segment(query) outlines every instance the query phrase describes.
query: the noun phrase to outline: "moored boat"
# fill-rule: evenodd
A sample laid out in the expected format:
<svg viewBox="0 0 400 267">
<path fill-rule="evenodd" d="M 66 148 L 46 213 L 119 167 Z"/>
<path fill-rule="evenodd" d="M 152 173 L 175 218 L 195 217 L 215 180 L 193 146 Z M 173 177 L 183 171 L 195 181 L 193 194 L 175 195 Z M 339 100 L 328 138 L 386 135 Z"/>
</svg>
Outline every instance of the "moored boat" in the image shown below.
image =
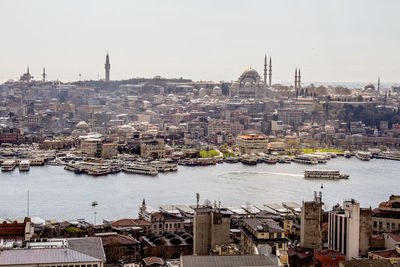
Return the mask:
<svg viewBox="0 0 400 267">
<path fill-rule="evenodd" d="M 142 165 L 128 165 L 123 168 L 123 171 L 129 173 L 142 174 L 149 175 L 153 175 L 153 176 L 158 174 L 158 171 L 154 168 L 150 166 Z"/>
<path fill-rule="evenodd" d="M 309 156 L 303 155 L 299 155 L 295 157 L 292 160 L 293 162 L 305 164 L 318 164 L 318 160 L 315 158 Z"/>
<path fill-rule="evenodd" d="M 2 163 L 1 168 L 1 170 L 6 172 L 7 171 L 13 171 L 16 166 L 16 164 L 15 160 L 6 160 Z"/>
<path fill-rule="evenodd" d="M 30 164 L 29 160 L 21 160 L 19 166 L 19 171 L 29 171 L 30 169 Z"/>
<path fill-rule="evenodd" d="M 257 165 L 257 160 L 252 158 L 243 158 L 239 161 L 242 161 L 240 162 L 246 165 Z"/>
<path fill-rule="evenodd" d="M 356 157 L 361 160 L 364 161 L 369 161 L 371 158 L 371 153 L 367 152 L 360 151 L 356 153 Z"/>
</svg>

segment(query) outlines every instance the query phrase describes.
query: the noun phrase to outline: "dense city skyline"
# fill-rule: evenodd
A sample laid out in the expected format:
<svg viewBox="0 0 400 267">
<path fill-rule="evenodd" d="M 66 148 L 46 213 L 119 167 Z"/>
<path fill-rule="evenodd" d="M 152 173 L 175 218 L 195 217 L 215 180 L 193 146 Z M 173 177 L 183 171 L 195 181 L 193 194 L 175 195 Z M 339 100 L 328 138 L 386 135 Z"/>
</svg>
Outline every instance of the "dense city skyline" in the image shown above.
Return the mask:
<svg viewBox="0 0 400 267">
<path fill-rule="evenodd" d="M 400 70 L 400 56 L 394 52 L 400 44 L 399 31 L 396 22 L 396 11 L 400 8 L 398 1 L 337 1 L 329 3 L 289 1 L 285 2 L 257 1 L 245 6 L 239 1 L 229 1 L 190 3 L 176 1 L 167 3 L 159 1 L 145 3 L 122 1 L 117 4 L 103 1 L 64 1 L 55 3 L 44 1 L 7 1 L 2 3 L 4 13 L 0 20 L 3 26 L 0 33 L 5 36 L 0 54 L 0 82 L 18 78 L 29 66 L 33 76 L 39 80 L 44 66 L 50 80 L 72 81 L 79 79 L 79 73 L 84 80 L 104 79 L 105 53 L 109 50 L 111 65 L 111 79 L 128 79 L 134 77 L 152 77 L 158 75 L 166 77 L 181 77 L 197 80 L 232 81 L 249 66 L 262 73 L 264 53 L 272 57 L 274 69 L 274 82 L 293 82 L 295 67 L 302 67 L 303 81 L 340 82 L 376 82 L 378 76 L 385 82 L 397 82 Z"/>
</svg>

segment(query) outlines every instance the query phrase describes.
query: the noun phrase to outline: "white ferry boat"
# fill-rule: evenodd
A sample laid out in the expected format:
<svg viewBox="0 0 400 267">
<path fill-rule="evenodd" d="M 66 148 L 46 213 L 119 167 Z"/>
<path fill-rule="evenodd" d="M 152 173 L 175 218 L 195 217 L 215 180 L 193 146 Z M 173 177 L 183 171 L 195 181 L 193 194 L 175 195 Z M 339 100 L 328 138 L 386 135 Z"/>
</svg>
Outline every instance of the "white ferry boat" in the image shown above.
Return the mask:
<svg viewBox="0 0 400 267">
<path fill-rule="evenodd" d="M 2 163 L 1 168 L 1 170 L 4 171 L 13 171 L 16 166 L 16 164 L 15 160 L 6 160 Z"/>
<path fill-rule="evenodd" d="M 356 153 L 356 157 L 361 160 L 364 161 L 368 161 L 370 160 L 372 155 L 371 154 L 370 152 L 366 152 L 360 151 Z"/>
<path fill-rule="evenodd" d="M 178 170 L 177 165 L 178 164 L 171 163 L 153 162 L 150 166 L 154 168 L 159 172 L 171 172 L 176 171 Z"/>
<path fill-rule="evenodd" d="M 337 170 L 305 170 L 304 174 L 304 178 L 324 179 L 334 179 L 332 180 L 341 179 L 348 179 L 349 177 L 350 176 L 346 174 L 342 174 Z"/>
<path fill-rule="evenodd" d="M 153 176 L 158 174 L 158 171 L 154 168 L 150 166 L 142 165 L 128 165 L 123 168 L 124 173 L 125 172 L 130 173 L 142 174 L 149 175 L 153 175 Z"/>
<path fill-rule="evenodd" d="M 303 155 L 299 155 L 295 157 L 292 160 L 293 162 L 307 164 L 318 164 L 318 160 L 315 158 L 309 156 Z"/>
<path fill-rule="evenodd" d="M 30 169 L 30 161 L 28 160 L 21 160 L 19 164 L 19 171 L 29 171 Z"/>
</svg>

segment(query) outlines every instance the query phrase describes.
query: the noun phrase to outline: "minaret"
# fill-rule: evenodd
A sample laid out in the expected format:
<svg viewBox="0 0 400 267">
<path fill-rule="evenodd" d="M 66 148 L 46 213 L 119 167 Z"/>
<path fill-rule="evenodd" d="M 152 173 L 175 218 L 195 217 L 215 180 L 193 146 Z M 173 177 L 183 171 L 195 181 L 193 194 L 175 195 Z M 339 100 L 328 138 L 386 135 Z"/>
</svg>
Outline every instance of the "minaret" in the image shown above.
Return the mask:
<svg viewBox="0 0 400 267">
<path fill-rule="evenodd" d="M 300 91 L 301 87 L 301 76 L 300 69 L 299 67 L 298 74 L 298 88 Z"/>
<path fill-rule="evenodd" d="M 269 64 L 269 75 L 268 73 L 269 77 L 269 87 L 271 87 L 272 83 L 272 57 L 270 57 Z"/>
<path fill-rule="evenodd" d="M 378 77 L 378 85 L 377 88 L 379 94 L 380 91 L 380 77 Z"/>
<path fill-rule="evenodd" d="M 42 79 L 43 82 L 47 81 L 46 80 L 46 75 L 45 68 L 43 68 Z"/>
<path fill-rule="evenodd" d="M 266 87 L 267 83 L 267 57 L 265 53 L 264 66 L 264 84 Z"/>
<path fill-rule="evenodd" d="M 297 93 L 297 88 L 298 90 L 297 85 L 297 68 L 295 69 L 295 73 L 294 88 Z"/>
<path fill-rule="evenodd" d="M 105 81 L 108 82 L 110 81 L 110 65 L 108 51 L 106 56 L 105 71 Z"/>
<path fill-rule="evenodd" d="M 143 198 L 142 204 L 139 210 L 139 218 L 143 218 L 142 219 L 146 218 L 146 210 L 147 208 L 145 203 L 145 199 Z"/>
</svg>

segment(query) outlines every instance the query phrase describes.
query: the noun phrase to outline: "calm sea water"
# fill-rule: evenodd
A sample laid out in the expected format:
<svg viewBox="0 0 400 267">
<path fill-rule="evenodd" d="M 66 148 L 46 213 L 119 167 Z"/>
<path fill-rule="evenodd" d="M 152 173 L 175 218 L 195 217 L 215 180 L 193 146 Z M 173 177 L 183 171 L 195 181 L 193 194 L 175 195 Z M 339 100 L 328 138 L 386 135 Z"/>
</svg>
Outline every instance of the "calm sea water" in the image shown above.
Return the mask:
<svg viewBox="0 0 400 267">
<path fill-rule="evenodd" d="M 122 173 L 99 177 L 75 174 L 57 166 L 31 167 L 30 172 L 20 173 L 17 169 L 9 173 L 0 172 L 0 218 L 19 217 L 25 216 L 27 212 L 27 191 L 30 191 L 30 215 L 48 219 L 66 220 L 84 218 L 91 222 L 95 221 L 93 213 L 97 212 L 97 222 L 106 219 L 130 218 L 137 217 L 138 208 L 144 197 L 148 205 L 157 208 L 161 205 L 172 204 L 180 204 L 191 205 L 196 203 L 195 193 L 200 193 L 201 204 L 207 199 L 211 201 L 221 201 L 223 206 L 238 206 L 248 204 L 281 203 L 285 201 L 294 201 L 301 204 L 302 200 L 313 200 L 313 191 L 319 190 L 323 182 L 323 200 L 327 209 L 346 199 L 354 198 L 360 202 L 362 207 L 375 207 L 381 202 L 387 200 L 390 194 L 400 194 L 400 162 L 374 159 L 369 162 L 363 162 L 357 159 L 336 158 L 331 160 L 326 164 L 311 166 L 293 163 L 285 164 L 248 166 L 240 164 L 220 164 L 204 167 L 179 167 L 178 173 L 162 173 L 155 177 L 152 177 Z M 329 181 L 305 180 L 303 176 L 304 169 L 326 169 L 339 170 L 350 175 L 350 180 Z M 100 204 L 95 207 L 91 206 L 92 201 L 96 201 Z"/>
</svg>

